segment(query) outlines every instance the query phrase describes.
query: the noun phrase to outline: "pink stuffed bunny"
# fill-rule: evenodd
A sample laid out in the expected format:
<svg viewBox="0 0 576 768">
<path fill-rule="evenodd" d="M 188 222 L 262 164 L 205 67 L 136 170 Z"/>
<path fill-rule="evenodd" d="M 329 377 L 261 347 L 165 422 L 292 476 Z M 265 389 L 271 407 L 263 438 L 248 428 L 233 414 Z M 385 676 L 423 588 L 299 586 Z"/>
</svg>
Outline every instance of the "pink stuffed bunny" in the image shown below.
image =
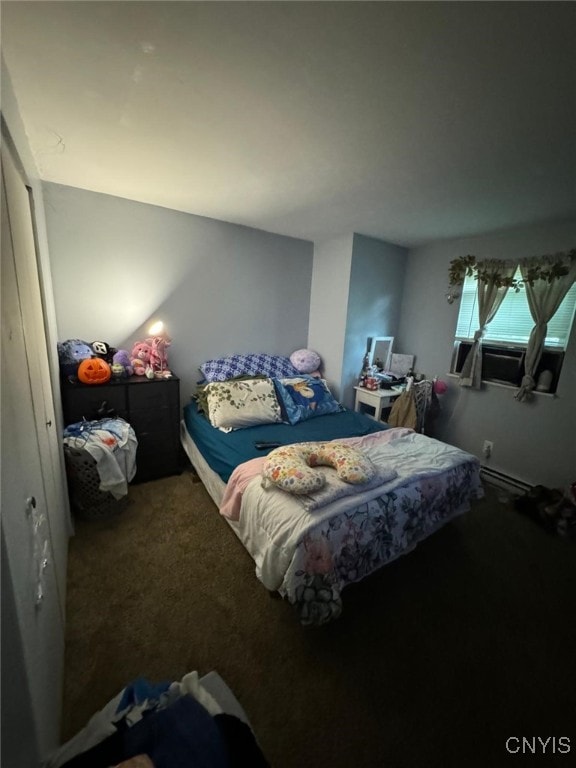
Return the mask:
<svg viewBox="0 0 576 768">
<path fill-rule="evenodd" d="M 170 339 L 163 337 L 156 337 L 146 340 L 150 345 L 150 364 L 155 374 L 167 377 L 171 375 L 168 369 L 167 354 L 167 349 L 171 343 Z"/>
</svg>

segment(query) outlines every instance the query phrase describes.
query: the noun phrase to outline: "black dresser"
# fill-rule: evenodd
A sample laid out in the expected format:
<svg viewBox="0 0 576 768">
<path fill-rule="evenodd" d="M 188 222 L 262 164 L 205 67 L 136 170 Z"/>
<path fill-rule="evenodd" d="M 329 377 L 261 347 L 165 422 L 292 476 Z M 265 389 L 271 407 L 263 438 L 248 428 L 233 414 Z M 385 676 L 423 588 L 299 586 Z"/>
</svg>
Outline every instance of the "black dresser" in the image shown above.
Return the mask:
<svg viewBox="0 0 576 768">
<path fill-rule="evenodd" d="M 133 482 L 143 482 L 178 473 L 180 469 L 180 444 L 179 437 L 180 399 L 178 378 L 149 380 L 145 377 L 133 376 L 127 379 L 112 380 L 106 384 L 98 385 L 73 384 L 64 379 L 61 386 L 65 426 L 85 419 L 92 420 L 113 416 L 123 417 L 133 428 L 138 440 L 137 459 L 137 472 Z"/>
</svg>

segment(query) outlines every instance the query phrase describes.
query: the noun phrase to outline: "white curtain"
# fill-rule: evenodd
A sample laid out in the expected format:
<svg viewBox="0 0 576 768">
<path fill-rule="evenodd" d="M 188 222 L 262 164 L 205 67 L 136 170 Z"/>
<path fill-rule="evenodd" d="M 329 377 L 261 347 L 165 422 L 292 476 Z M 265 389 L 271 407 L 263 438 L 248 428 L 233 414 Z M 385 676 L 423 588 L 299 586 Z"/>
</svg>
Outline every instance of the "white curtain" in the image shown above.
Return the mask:
<svg viewBox="0 0 576 768">
<path fill-rule="evenodd" d="M 555 314 L 567 293 L 576 279 L 576 257 L 572 254 L 540 257 L 522 260 L 520 266 L 525 287 L 530 312 L 535 323 L 530 335 L 525 358 L 525 370 L 520 389 L 515 397 L 518 401 L 532 400 L 535 383 L 534 378 L 542 353 L 547 332 L 547 324 Z M 563 268 L 566 274 L 558 274 L 558 267 Z"/>
<path fill-rule="evenodd" d="M 505 297 L 517 267 L 516 262 L 489 259 L 477 262 L 478 301 L 479 327 L 474 336 L 474 341 L 464 362 L 460 376 L 460 386 L 480 389 L 482 376 L 482 339 L 487 326 L 495 316 Z"/>
</svg>

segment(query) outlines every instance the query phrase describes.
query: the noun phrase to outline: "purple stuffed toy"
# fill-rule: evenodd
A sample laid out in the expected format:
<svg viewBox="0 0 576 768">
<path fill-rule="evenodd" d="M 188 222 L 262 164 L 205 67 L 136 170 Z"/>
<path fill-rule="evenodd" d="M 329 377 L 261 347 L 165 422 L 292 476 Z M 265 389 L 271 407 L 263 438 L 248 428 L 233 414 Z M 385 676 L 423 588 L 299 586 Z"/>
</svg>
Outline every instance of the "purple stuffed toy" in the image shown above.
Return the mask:
<svg viewBox="0 0 576 768">
<path fill-rule="evenodd" d="M 113 356 L 112 367 L 112 375 L 119 378 L 124 377 L 128 377 L 133 375 L 134 370 L 129 352 L 123 349 L 119 349 Z"/>
<path fill-rule="evenodd" d="M 316 377 L 320 377 L 319 369 L 321 365 L 321 359 L 317 352 L 306 348 L 297 350 L 290 355 L 290 361 L 297 371 L 303 374 L 308 374 Z"/>
</svg>

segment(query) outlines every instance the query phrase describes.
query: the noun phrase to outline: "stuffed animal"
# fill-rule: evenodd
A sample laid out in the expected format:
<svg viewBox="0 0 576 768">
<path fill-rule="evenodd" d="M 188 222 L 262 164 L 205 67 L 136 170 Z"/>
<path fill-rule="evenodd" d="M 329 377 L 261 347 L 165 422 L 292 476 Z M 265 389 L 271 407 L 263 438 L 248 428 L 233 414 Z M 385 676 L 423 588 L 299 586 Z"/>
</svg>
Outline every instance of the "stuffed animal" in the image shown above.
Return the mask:
<svg viewBox="0 0 576 768">
<path fill-rule="evenodd" d="M 104 359 L 107 363 L 111 365 L 113 361 L 113 357 L 117 350 L 106 342 L 102 341 L 95 341 L 90 344 L 92 351 L 92 356 L 96 356 Z"/>
<path fill-rule="evenodd" d="M 61 372 L 65 377 L 75 376 L 80 362 L 93 356 L 93 352 L 89 343 L 78 339 L 69 339 L 65 341 L 57 343 L 59 362 Z"/>
<path fill-rule="evenodd" d="M 170 346 L 171 342 L 169 339 L 162 337 L 155 337 L 147 340 L 150 344 L 151 349 L 150 354 L 150 364 L 155 374 L 159 374 L 166 377 L 170 375 L 168 368 L 167 348 Z"/>
<path fill-rule="evenodd" d="M 153 370 L 150 364 L 151 347 L 147 340 L 146 342 L 136 342 L 133 347 L 131 353 L 131 364 L 133 368 L 133 373 L 140 376 L 147 375 L 147 369 Z"/>
<path fill-rule="evenodd" d="M 112 372 L 113 376 L 120 378 L 131 376 L 134 372 L 134 368 L 128 350 L 120 349 L 113 355 L 112 368 Z"/>
</svg>

